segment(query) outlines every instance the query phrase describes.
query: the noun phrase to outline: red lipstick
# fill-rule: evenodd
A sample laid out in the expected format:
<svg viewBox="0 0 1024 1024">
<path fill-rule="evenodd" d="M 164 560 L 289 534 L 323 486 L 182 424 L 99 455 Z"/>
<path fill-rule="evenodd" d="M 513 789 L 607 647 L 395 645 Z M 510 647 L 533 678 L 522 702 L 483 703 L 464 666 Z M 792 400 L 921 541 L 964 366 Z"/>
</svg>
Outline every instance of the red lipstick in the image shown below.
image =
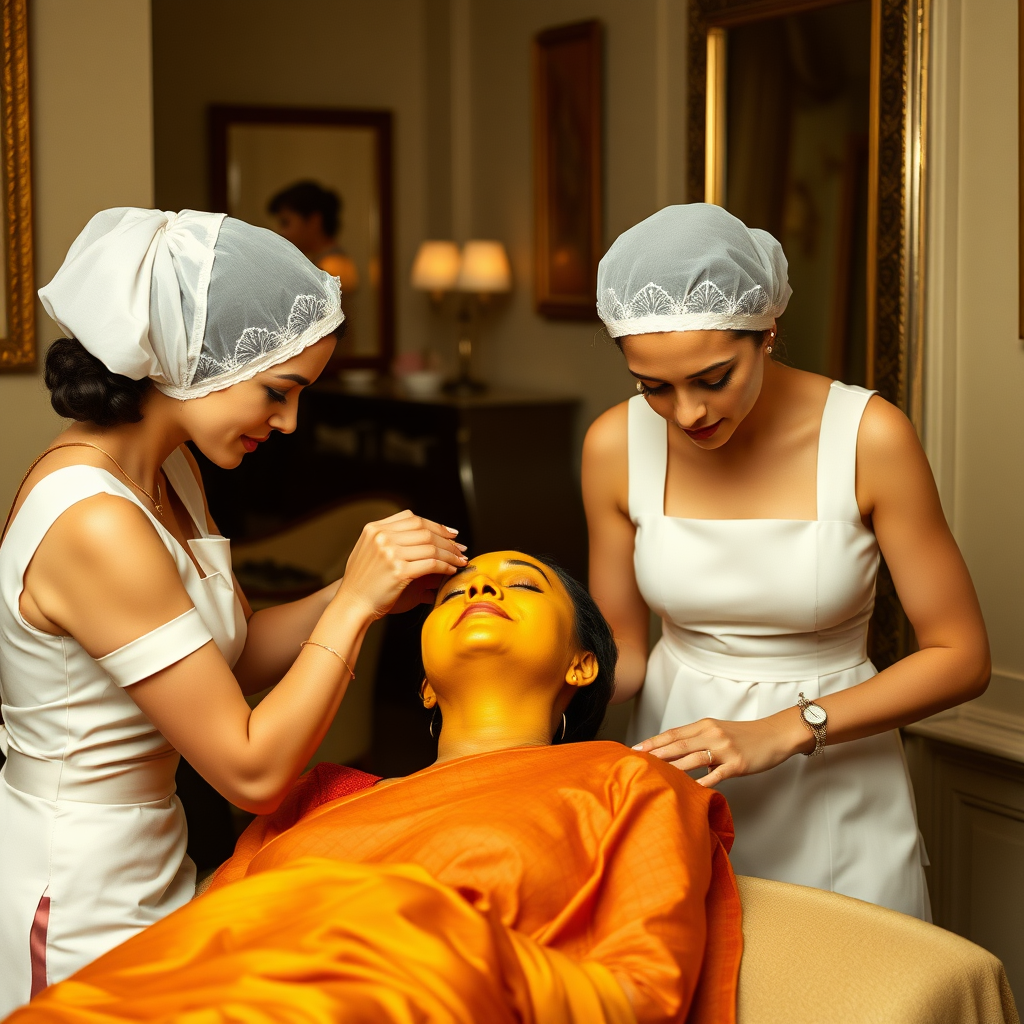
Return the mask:
<svg viewBox="0 0 1024 1024">
<path fill-rule="evenodd" d="M 258 444 L 266 440 L 269 436 L 269 434 L 262 438 L 253 438 L 246 435 L 241 435 L 241 441 L 246 451 L 250 453 L 256 450 Z"/>
<path fill-rule="evenodd" d="M 713 436 L 717 431 L 723 420 L 721 419 L 710 426 L 693 430 L 684 428 L 684 432 L 693 440 L 706 440 Z"/>
</svg>

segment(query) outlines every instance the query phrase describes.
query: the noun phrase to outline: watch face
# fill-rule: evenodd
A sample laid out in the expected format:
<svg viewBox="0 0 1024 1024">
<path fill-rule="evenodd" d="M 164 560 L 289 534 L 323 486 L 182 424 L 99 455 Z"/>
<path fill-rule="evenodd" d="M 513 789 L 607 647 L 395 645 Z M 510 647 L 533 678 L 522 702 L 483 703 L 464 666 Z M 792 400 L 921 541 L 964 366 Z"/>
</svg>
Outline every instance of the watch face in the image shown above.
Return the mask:
<svg viewBox="0 0 1024 1024">
<path fill-rule="evenodd" d="M 822 726 L 827 720 L 827 715 L 824 709 L 817 705 L 811 704 L 803 710 L 802 714 L 805 720 L 812 726 Z"/>
</svg>

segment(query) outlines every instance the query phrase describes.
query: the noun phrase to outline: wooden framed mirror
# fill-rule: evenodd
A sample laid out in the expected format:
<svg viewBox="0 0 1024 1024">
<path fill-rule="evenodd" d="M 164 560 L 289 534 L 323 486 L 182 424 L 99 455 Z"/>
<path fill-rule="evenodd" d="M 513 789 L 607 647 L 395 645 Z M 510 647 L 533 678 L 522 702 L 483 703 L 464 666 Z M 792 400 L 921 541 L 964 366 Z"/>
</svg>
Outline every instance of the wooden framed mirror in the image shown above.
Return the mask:
<svg viewBox="0 0 1024 1024">
<path fill-rule="evenodd" d="M 784 357 L 795 365 L 873 389 L 908 413 L 919 429 L 922 422 L 923 185 L 929 0 L 692 0 L 689 45 L 688 191 L 690 200 L 721 204 L 753 227 L 763 227 L 780 239 L 789 259 L 793 297 L 779 325 Z M 883 564 L 870 637 L 871 656 L 880 669 L 910 650 L 912 634 Z"/>
<path fill-rule="evenodd" d="M 36 364 L 35 317 L 28 79 L 27 0 L 2 0 L 3 64 L 0 88 L 0 119 L 2 126 L 3 229 L 0 233 L 4 286 L 0 293 L 0 371 L 32 371 Z"/>
<path fill-rule="evenodd" d="M 340 278 L 347 328 L 331 362 L 331 368 L 372 368 L 387 373 L 394 355 L 394 298 L 392 196 L 392 117 L 389 111 L 213 105 L 209 111 L 212 208 L 257 225 L 281 231 L 323 269 Z M 320 226 L 312 234 L 301 224 L 312 219 Z M 296 232 L 293 238 L 281 215 L 288 215 Z"/>
</svg>

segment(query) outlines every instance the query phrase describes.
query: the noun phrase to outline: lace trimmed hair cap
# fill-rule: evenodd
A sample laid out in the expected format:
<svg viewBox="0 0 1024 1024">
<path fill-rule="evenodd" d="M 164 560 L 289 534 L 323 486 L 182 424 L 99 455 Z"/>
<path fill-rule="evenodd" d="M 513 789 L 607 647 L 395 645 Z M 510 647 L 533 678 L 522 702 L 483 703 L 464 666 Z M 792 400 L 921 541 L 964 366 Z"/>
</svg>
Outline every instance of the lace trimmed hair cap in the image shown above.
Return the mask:
<svg viewBox="0 0 1024 1024">
<path fill-rule="evenodd" d="M 336 329 L 343 320 L 339 280 L 316 268 L 294 245 L 273 232 L 224 215 L 190 211 L 177 213 L 118 207 L 96 213 L 76 239 L 56 276 L 38 293 L 46 311 L 69 336 L 76 339 L 112 372 L 137 380 L 150 377 L 162 392 L 176 399 L 198 398 L 250 378 L 267 368 L 287 360 Z"/>
<path fill-rule="evenodd" d="M 719 206 L 700 203 L 667 207 L 619 235 L 599 264 L 597 311 L 612 338 L 647 333 L 698 330 L 765 330 L 784 311 L 792 291 L 788 283 L 788 265 L 780 243 L 765 230 L 751 229 Z"/>
</svg>

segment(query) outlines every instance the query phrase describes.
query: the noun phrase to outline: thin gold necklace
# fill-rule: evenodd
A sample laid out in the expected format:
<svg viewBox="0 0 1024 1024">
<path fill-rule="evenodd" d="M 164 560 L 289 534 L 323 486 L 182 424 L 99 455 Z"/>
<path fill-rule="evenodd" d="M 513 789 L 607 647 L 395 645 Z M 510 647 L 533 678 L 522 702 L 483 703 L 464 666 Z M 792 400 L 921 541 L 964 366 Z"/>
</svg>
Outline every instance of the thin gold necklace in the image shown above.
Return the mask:
<svg viewBox="0 0 1024 1024">
<path fill-rule="evenodd" d="M 89 447 L 99 451 L 109 459 L 128 482 L 147 497 L 152 503 L 156 512 L 161 518 L 165 516 L 159 479 L 157 481 L 157 494 L 160 495 L 160 500 L 130 476 L 113 456 L 100 446 L 89 442 L 65 442 L 48 448 L 33 461 L 23 478 L 18 488 L 4 527 L 3 534 L 6 534 L 18 496 L 26 480 L 33 470 L 44 457 L 54 451 L 68 447 Z"/>
</svg>

